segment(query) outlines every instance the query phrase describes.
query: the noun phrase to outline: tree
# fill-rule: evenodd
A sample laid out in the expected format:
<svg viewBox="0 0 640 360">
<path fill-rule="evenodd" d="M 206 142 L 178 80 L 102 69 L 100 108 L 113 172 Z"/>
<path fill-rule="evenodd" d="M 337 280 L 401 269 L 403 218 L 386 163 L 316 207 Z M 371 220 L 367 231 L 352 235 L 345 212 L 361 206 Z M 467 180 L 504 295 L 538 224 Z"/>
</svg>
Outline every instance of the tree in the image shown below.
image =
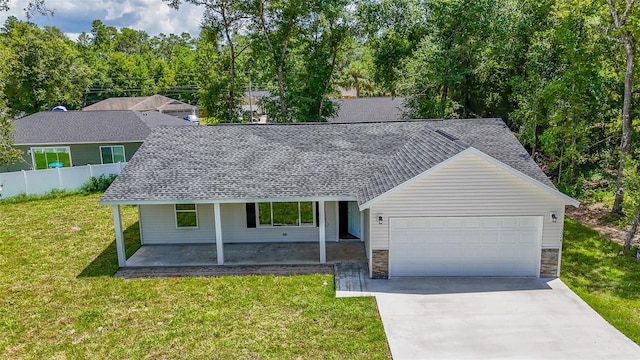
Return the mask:
<svg viewBox="0 0 640 360">
<path fill-rule="evenodd" d="M 45 4 L 45 0 L 33 0 L 28 2 L 26 8 L 24 8 L 25 13 L 27 18 L 31 18 L 36 13 L 44 15 L 53 15 L 53 11 L 48 9 Z M 7 11 L 11 8 L 9 6 L 10 0 L 0 0 L 0 11 Z"/>
<path fill-rule="evenodd" d="M 21 152 L 13 147 L 13 127 L 11 122 L 10 111 L 7 105 L 4 92 L 7 74 L 6 71 L 9 67 L 9 50 L 0 43 L 0 165 L 14 163 L 21 159 Z M 28 19 L 35 13 L 48 14 L 53 13 L 45 7 L 44 0 L 34 0 L 29 2 L 25 10 Z M 0 11 L 9 11 L 9 0 L 0 0 Z"/>
<path fill-rule="evenodd" d="M 427 16 L 430 11 L 423 2 L 416 0 L 364 0 L 358 2 L 357 12 L 358 24 L 361 35 L 366 39 L 366 46 L 372 51 L 373 69 L 373 79 L 377 85 L 387 93 L 395 96 L 398 92 L 398 82 L 405 78 L 402 68 L 406 59 L 412 57 L 420 42 L 428 32 L 426 24 Z"/>
<path fill-rule="evenodd" d="M 403 70 L 403 93 L 408 94 L 408 103 L 414 110 L 414 116 L 442 118 L 484 116 L 486 112 L 484 100 L 492 85 L 482 77 L 492 71 L 479 72 L 493 60 L 484 58 L 494 42 L 505 43 L 495 27 L 496 23 L 489 20 L 498 17 L 500 3 L 491 0 L 465 1 L 441 1 L 431 2 L 425 25 L 428 32 L 420 41 L 413 55 L 406 63 Z"/>
<path fill-rule="evenodd" d="M 614 0 L 607 0 L 614 26 L 618 33 L 618 39 L 622 44 L 624 48 L 626 56 L 626 63 L 623 98 L 622 115 L 622 129 L 621 140 L 619 150 L 619 161 L 617 176 L 615 197 L 612 212 L 617 213 L 622 213 L 622 205 L 624 198 L 624 191 L 623 182 L 625 162 L 630 150 L 632 133 L 632 121 L 631 117 L 633 89 L 634 67 L 635 63 L 636 41 L 634 36 L 627 22 L 633 9 L 634 0 L 626 0 L 624 13 L 620 14 Z"/>
<path fill-rule="evenodd" d="M 374 91 L 374 83 L 370 80 L 370 76 L 366 67 L 361 61 L 354 61 L 344 68 L 340 77 L 337 81 L 338 85 L 346 89 L 355 89 L 356 93 L 356 97 L 362 97 L 365 93 Z"/>
<path fill-rule="evenodd" d="M 249 1 L 247 5 L 247 11 L 252 21 L 250 27 L 253 35 L 257 40 L 253 42 L 255 54 L 264 54 L 269 61 L 270 68 L 275 71 L 278 95 L 277 100 L 278 108 L 272 108 L 271 117 L 276 121 L 285 122 L 291 120 L 291 114 L 289 113 L 288 94 L 285 76 L 286 68 L 289 64 L 289 48 L 298 31 L 303 18 L 310 12 L 310 2 L 302 0 L 281 1 Z"/>
<path fill-rule="evenodd" d="M 331 2 L 320 2 L 313 7 L 307 21 L 300 28 L 300 33 L 297 39 L 295 49 L 292 53 L 296 65 L 289 75 L 289 102 L 291 106 L 291 116 L 294 121 L 324 121 L 335 113 L 333 102 L 329 100 L 327 96 L 332 90 L 339 57 L 348 50 L 349 39 L 352 35 L 352 29 L 349 12 L 346 10 L 348 1 L 333 1 Z"/>
<path fill-rule="evenodd" d="M 55 106 L 62 104 L 70 108 L 79 108 L 82 104 L 82 93 L 89 85 L 90 71 L 71 42 L 64 35 L 58 28 L 46 27 L 42 29 L 31 23 L 19 21 L 11 16 L 0 33 L 0 39 L 15 56 L 8 71 L 12 74 L 7 80 L 5 91 L 8 103 L 13 111 L 21 111 L 29 114 L 44 110 L 49 110 Z"/>
<path fill-rule="evenodd" d="M 553 25 L 536 31 L 529 41 L 524 64 L 527 70 L 514 79 L 514 91 L 512 96 L 518 106 L 511 113 L 511 121 L 519 130 L 518 135 L 522 141 L 530 147 L 532 155 L 546 164 L 547 172 L 556 176 L 557 183 L 574 185 L 597 149 L 591 144 L 597 144 L 599 139 L 605 138 L 602 125 L 608 122 L 611 111 L 612 98 L 607 90 L 608 74 L 613 72 L 607 57 L 609 45 L 601 30 L 601 6 L 588 1 L 582 2 L 557 1 L 548 15 L 554 17 Z"/>
<path fill-rule="evenodd" d="M 21 152 L 13 147 L 13 128 L 10 115 L 7 108 L 6 102 L 4 98 L 3 93 L 7 75 L 6 70 L 9 66 L 10 58 L 10 51 L 0 43 L 0 165 L 15 163 L 21 159 Z"/>
<path fill-rule="evenodd" d="M 237 68 L 238 60 L 242 53 L 247 49 L 248 45 L 237 38 L 239 33 L 243 28 L 248 17 L 242 6 L 241 1 L 237 0 L 184 0 L 185 2 L 206 7 L 203 20 L 203 26 L 209 31 L 219 32 L 222 39 L 222 45 L 226 48 L 223 53 L 225 58 L 223 66 L 227 73 L 225 90 L 228 92 L 223 96 L 215 95 L 212 97 L 217 97 L 219 101 L 223 101 L 223 105 L 226 110 L 226 113 L 217 112 L 219 120 L 227 122 L 232 122 L 236 120 L 240 112 L 239 106 L 242 93 L 237 90 Z M 182 0 L 165 0 L 173 7 L 178 8 Z M 220 86 L 215 86 L 209 90 L 221 91 Z"/>
</svg>

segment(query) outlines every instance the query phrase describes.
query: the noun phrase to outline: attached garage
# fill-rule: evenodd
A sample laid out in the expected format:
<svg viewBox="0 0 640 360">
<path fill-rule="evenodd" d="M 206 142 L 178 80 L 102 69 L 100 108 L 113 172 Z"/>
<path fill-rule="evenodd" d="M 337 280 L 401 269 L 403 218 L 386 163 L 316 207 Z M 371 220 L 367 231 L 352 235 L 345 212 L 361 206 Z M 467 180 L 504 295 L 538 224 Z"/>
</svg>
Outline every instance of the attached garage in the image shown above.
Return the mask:
<svg viewBox="0 0 640 360">
<path fill-rule="evenodd" d="M 389 276 L 538 276 L 540 261 L 542 234 L 542 216 L 506 216 L 504 217 L 420 217 L 390 218 Z"/>
</svg>

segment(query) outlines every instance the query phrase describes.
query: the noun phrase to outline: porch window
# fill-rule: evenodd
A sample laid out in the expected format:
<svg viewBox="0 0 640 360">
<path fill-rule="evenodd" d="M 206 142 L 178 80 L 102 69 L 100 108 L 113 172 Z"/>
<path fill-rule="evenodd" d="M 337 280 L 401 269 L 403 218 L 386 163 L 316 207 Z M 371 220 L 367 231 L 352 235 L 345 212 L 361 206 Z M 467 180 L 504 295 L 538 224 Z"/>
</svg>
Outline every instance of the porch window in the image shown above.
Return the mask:
<svg viewBox="0 0 640 360">
<path fill-rule="evenodd" d="M 313 206 L 313 202 L 266 202 L 264 203 L 258 203 L 257 210 L 257 218 L 259 226 L 315 226 L 315 207 Z"/>
<path fill-rule="evenodd" d="M 197 205 L 193 204 L 175 204 L 176 228 L 197 228 L 198 226 Z"/>
<path fill-rule="evenodd" d="M 71 162 L 70 149 L 67 145 L 66 147 L 37 147 L 31 148 L 32 159 L 34 168 L 36 169 L 41 169 L 65 167 L 69 167 L 73 164 Z"/>
<path fill-rule="evenodd" d="M 124 147 L 123 145 L 118 145 L 114 146 L 100 146 L 100 151 L 102 164 L 106 164 L 115 163 L 125 162 L 125 158 Z"/>
</svg>

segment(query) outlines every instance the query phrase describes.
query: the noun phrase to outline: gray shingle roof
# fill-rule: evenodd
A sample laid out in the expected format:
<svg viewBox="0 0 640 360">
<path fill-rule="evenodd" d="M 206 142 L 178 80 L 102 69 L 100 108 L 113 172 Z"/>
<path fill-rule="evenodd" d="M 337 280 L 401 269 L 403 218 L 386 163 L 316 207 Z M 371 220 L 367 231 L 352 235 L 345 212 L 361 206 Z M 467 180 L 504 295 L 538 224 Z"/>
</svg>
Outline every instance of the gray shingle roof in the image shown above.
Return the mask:
<svg viewBox="0 0 640 360">
<path fill-rule="evenodd" d="M 553 184 L 526 151 L 521 144 L 506 125 L 501 119 L 493 118 L 495 119 L 460 119 L 436 121 L 429 121 L 432 126 L 458 136 L 462 140 L 471 146 L 489 155 L 503 163 L 545 184 L 554 188 Z"/>
<path fill-rule="evenodd" d="M 327 123 L 303 124 L 232 125 L 180 128 L 160 127 L 153 132 L 101 199 L 106 202 L 131 201 L 173 201 L 239 199 L 324 197 L 355 197 L 362 204 L 380 195 L 469 147 L 463 140 L 456 140 L 450 134 L 439 132 L 433 121 L 398 121 L 391 122 L 338 124 Z M 524 173 L 541 181 L 548 181 L 540 169 L 530 169 L 524 156 L 527 152 L 518 144 L 509 161 L 522 169 Z M 499 127 L 494 140 L 510 147 L 516 137 Z M 460 125 L 463 133 L 475 126 L 482 127 L 485 123 L 479 120 L 467 120 L 479 124 L 467 127 Z M 495 126 L 496 120 L 489 120 L 488 126 Z M 436 123 L 440 128 L 445 121 Z M 487 150 L 500 149 L 492 146 Z M 499 155 L 508 156 L 500 150 Z"/>
<path fill-rule="evenodd" d="M 115 97 L 106 99 L 81 109 L 84 111 L 117 110 L 151 111 L 176 110 L 190 111 L 195 110 L 195 106 L 164 96 L 156 94 L 156 95 L 140 97 Z"/>
<path fill-rule="evenodd" d="M 152 128 L 159 126 L 191 126 L 190 122 L 171 116 L 155 112 L 119 111 L 97 111 L 87 112 L 79 111 L 57 112 L 46 111 L 27 116 L 14 121 L 15 132 L 14 141 L 15 145 L 26 144 L 57 144 L 126 141 L 143 141 L 150 133 Z"/>
<path fill-rule="evenodd" d="M 336 116 L 328 120 L 329 122 L 338 123 L 369 122 L 396 121 L 402 119 L 402 114 L 405 109 L 404 102 L 404 98 L 400 97 L 390 98 L 392 97 L 373 97 L 369 98 L 341 99 L 332 100 L 339 108 Z"/>
</svg>

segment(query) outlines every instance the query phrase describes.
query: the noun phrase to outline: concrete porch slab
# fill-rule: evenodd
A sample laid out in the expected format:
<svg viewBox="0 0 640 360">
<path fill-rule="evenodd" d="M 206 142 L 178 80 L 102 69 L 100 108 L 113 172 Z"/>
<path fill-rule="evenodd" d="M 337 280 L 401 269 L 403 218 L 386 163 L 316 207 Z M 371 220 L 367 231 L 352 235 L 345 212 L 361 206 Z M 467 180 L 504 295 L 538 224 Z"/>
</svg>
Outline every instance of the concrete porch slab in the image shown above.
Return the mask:
<svg viewBox="0 0 640 360">
<path fill-rule="evenodd" d="M 225 265 L 310 265 L 319 263 L 319 244 L 312 242 L 307 243 L 258 243 L 224 244 Z M 144 245 L 126 261 L 127 267 L 196 266 L 208 266 L 217 265 L 216 248 L 215 244 L 193 244 L 191 245 Z M 356 262 L 361 263 L 367 261 L 363 242 L 357 241 L 342 241 L 326 243 L 327 264 L 332 264 L 344 262 Z"/>
</svg>

